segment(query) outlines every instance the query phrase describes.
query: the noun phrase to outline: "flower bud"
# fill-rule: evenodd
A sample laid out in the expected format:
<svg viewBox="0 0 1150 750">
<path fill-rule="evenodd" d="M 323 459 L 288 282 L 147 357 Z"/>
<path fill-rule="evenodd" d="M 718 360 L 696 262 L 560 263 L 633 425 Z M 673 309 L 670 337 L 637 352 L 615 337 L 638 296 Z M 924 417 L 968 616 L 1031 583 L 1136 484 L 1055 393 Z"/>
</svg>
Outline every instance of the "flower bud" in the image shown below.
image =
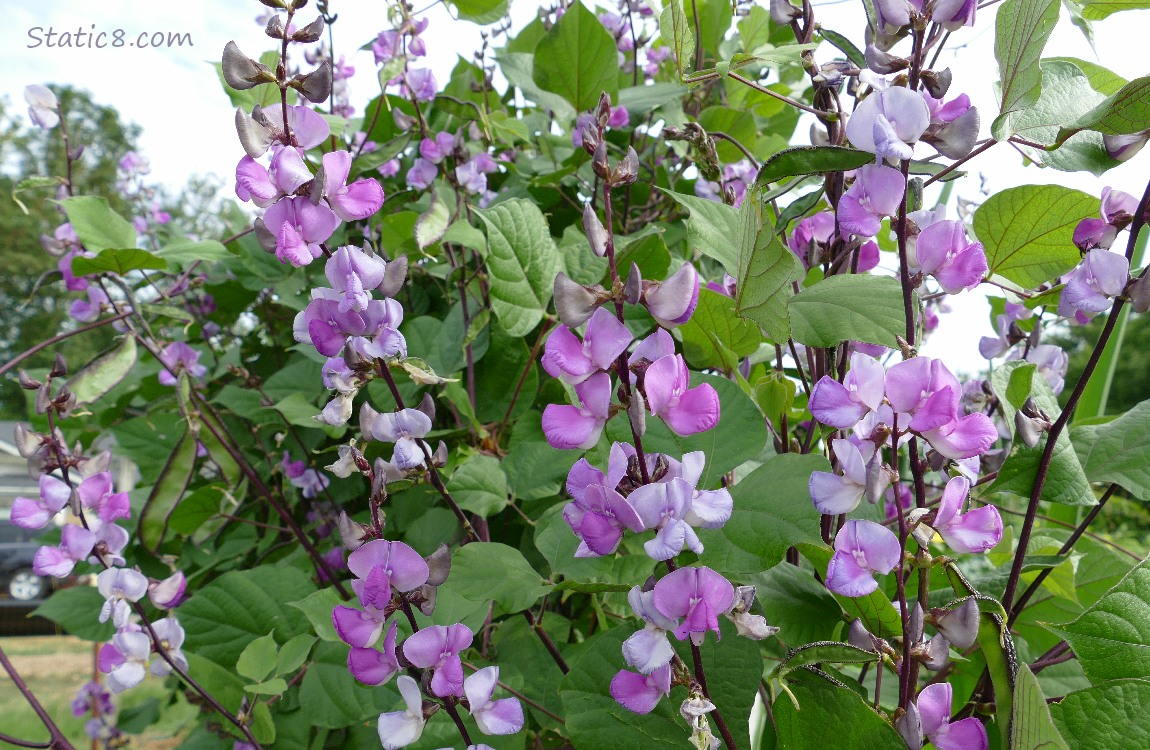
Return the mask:
<svg viewBox="0 0 1150 750">
<path fill-rule="evenodd" d="M 321 103 L 327 100 L 331 92 L 332 82 L 332 67 L 329 60 L 324 60 L 314 71 L 302 76 L 297 76 L 289 83 L 290 87 L 297 90 L 300 94 L 313 103 Z"/>
<path fill-rule="evenodd" d="M 575 282 L 568 277 L 561 271 L 556 277 L 554 283 L 554 299 L 557 312 L 563 324 L 570 328 L 577 328 L 585 323 L 591 316 L 600 303 L 599 296 L 588 288 Z"/>
<path fill-rule="evenodd" d="M 642 394 L 636 389 L 634 389 L 627 410 L 630 423 L 636 434 L 640 437 L 645 436 L 646 424 L 646 406 Z"/>
<path fill-rule="evenodd" d="M 1017 437 L 1028 447 L 1033 448 L 1038 444 L 1045 429 L 1044 425 L 1036 418 L 1029 417 L 1021 410 L 1015 411 L 1015 425 Z"/>
<path fill-rule="evenodd" d="M 31 378 L 25 370 L 20 370 L 18 374 L 18 381 L 21 388 L 25 390 L 36 390 L 41 387 L 42 382 Z"/>
<path fill-rule="evenodd" d="M 1127 290 L 1132 306 L 1137 313 L 1144 313 L 1150 310 L 1150 282 L 1146 281 L 1149 277 L 1144 275 L 1134 280 L 1128 287 Z"/>
<path fill-rule="evenodd" d="M 697 271 L 691 263 L 685 263 L 677 271 L 664 281 L 650 284 L 643 292 L 643 302 L 657 322 L 665 328 L 672 328 L 688 321 L 698 303 L 699 281 Z"/>
<path fill-rule="evenodd" d="M 401 131 L 407 131 L 412 129 L 416 122 L 414 117 L 408 115 L 397 107 L 392 110 L 393 120 L 397 128 Z"/>
<path fill-rule="evenodd" d="M 922 746 L 923 735 L 920 715 L 915 702 L 909 702 L 905 714 L 896 719 L 895 724 L 896 729 L 906 744 L 909 750 L 920 750 Z"/>
<path fill-rule="evenodd" d="M 429 576 L 426 583 L 433 587 L 441 585 L 446 581 L 450 573 L 451 565 L 451 549 L 445 544 L 440 544 L 436 551 L 426 558 L 429 571 Z"/>
<path fill-rule="evenodd" d="M 897 72 L 906 69 L 910 64 L 909 60 L 882 50 L 873 44 L 868 44 L 865 49 L 865 58 L 869 69 L 874 72 L 883 75 Z"/>
<path fill-rule="evenodd" d="M 449 455 L 448 447 L 444 441 L 440 441 L 436 449 L 432 455 L 432 462 L 433 466 L 441 468 L 446 466 Z"/>
<path fill-rule="evenodd" d="M 600 178 L 606 180 L 610 177 L 610 170 L 607 157 L 607 150 L 606 141 L 600 141 L 593 151 L 592 158 L 592 168 L 594 173 Z"/>
<path fill-rule="evenodd" d="M 308 43 L 314 43 L 320 39 L 324 30 L 324 21 L 322 16 L 316 18 L 313 22 L 292 34 L 291 40 L 295 42 Z"/>
<path fill-rule="evenodd" d="M 395 297 L 401 289 L 406 278 L 408 267 L 408 258 L 405 256 L 400 256 L 388 262 L 386 266 L 383 280 L 377 289 L 387 297 Z"/>
<path fill-rule="evenodd" d="M 148 596 L 151 602 L 158 608 L 162 610 L 174 609 L 183 601 L 187 582 L 184 573 L 177 570 L 173 575 L 161 581 L 150 581 L 148 585 Z"/>
<path fill-rule="evenodd" d="M 627 278 L 624 284 L 623 292 L 625 301 L 630 304 L 638 304 L 641 298 L 643 289 L 642 282 L 641 271 L 635 262 L 632 262 Z"/>
<path fill-rule="evenodd" d="M 924 622 L 924 613 L 920 604 L 916 602 L 910 612 L 907 622 L 907 627 L 903 637 L 910 639 L 911 644 L 917 644 L 922 642 Z"/>
<path fill-rule="evenodd" d="M 878 652 L 879 650 L 875 638 L 866 628 L 861 618 L 853 619 L 848 627 L 848 642 L 856 647 L 867 651 Z"/>
<path fill-rule="evenodd" d="M 634 148 L 629 146 L 625 157 L 617 163 L 611 175 L 611 184 L 616 185 L 625 185 L 630 184 L 636 181 L 638 175 L 639 163 L 637 154 Z"/>
<path fill-rule="evenodd" d="M 793 5 L 787 0 L 771 0 L 770 5 L 770 19 L 777 25 L 782 26 L 786 26 L 802 16 L 802 11 Z"/>
<path fill-rule="evenodd" d="M 611 99 L 607 92 L 602 92 L 596 108 L 596 118 L 601 129 L 607 127 L 611 114 Z"/>
<path fill-rule="evenodd" d="M 43 414 L 48 411 L 52 403 L 50 387 L 50 383 L 43 383 L 37 392 L 35 399 L 35 409 L 37 414 Z"/>
<path fill-rule="evenodd" d="M 969 597 L 960 606 L 952 610 L 945 610 L 939 615 L 935 616 L 935 628 L 957 647 L 961 649 L 969 648 L 975 643 L 979 631 L 980 617 L 980 611 L 975 598 Z"/>
<path fill-rule="evenodd" d="M 234 41 L 229 41 L 223 51 L 221 66 L 223 76 L 229 87 L 238 90 L 247 90 L 259 85 L 275 81 L 275 76 L 268 67 L 248 57 L 240 51 Z"/>
<path fill-rule="evenodd" d="M 56 353 L 52 366 L 49 372 L 49 378 L 57 378 L 66 377 L 68 373 L 68 369 L 65 358 L 60 353 Z"/>
<path fill-rule="evenodd" d="M 936 99 L 942 99 L 948 91 L 952 82 L 953 76 L 952 72 L 949 67 L 939 71 L 924 70 L 920 76 L 924 86 L 930 95 Z"/>
<path fill-rule="evenodd" d="M 428 418 L 434 421 L 436 414 L 435 403 L 430 393 L 425 393 L 420 403 L 415 409 L 428 416 Z"/>
<path fill-rule="evenodd" d="M 583 147 L 588 153 L 593 155 L 601 142 L 599 131 L 594 121 L 590 121 L 584 124 L 580 132 L 581 142 Z"/>
<path fill-rule="evenodd" d="M 14 440 L 17 450 L 21 457 L 28 458 L 36 454 L 44 443 L 44 437 L 38 433 L 33 431 L 29 426 L 22 423 L 16 423 L 14 430 Z"/>
<path fill-rule="evenodd" d="M 347 445 L 338 446 L 338 460 L 323 468 L 340 478 L 346 478 L 357 472 L 362 473 L 370 467 L 362 453 L 357 447 L 353 438 Z"/>
<path fill-rule="evenodd" d="M 1150 138 L 1150 130 L 1146 130 L 1139 133 L 1124 135 L 1103 135 L 1103 142 L 1109 156 L 1120 162 L 1128 161 L 1142 149 Z"/>
<path fill-rule="evenodd" d="M 242 108 L 237 108 L 235 118 L 235 125 L 240 143 L 247 155 L 254 159 L 258 158 L 266 152 L 274 138 L 273 130 L 250 115 Z"/>
<path fill-rule="evenodd" d="M 283 39 L 284 29 L 281 17 L 277 14 L 273 14 L 269 19 L 264 31 L 266 35 L 274 39 Z"/>
<path fill-rule="evenodd" d="M 949 662 L 949 641 L 943 636 L 937 633 L 926 645 L 918 657 L 922 664 L 928 669 L 932 671 L 937 671 L 943 668 Z"/>
<path fill-rule="evenodd" d="M 583 228 L 594 254 L 599 257 L 604 257 L 606 253 L 607 235 L 606 229 L 589 203 L 585 205 L 583 216 Z"/>
</svg>

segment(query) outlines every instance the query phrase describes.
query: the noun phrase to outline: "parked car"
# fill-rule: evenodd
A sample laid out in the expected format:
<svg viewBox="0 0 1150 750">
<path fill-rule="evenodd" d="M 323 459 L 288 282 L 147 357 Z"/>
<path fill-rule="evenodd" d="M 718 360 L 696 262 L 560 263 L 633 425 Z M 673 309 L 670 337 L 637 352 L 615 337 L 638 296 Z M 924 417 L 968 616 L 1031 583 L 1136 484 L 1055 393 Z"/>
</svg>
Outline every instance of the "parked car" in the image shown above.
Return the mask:
<svg viewBox="0 0 1150 750">
<path fill-rule="evenodd" d="M 5 517 L 0 517 L 0 591 L 6 591 L 11 599 L 19 601 L 30 601 L 44 598 L 49 594 L 51 586 L 50 579 L 36 574 L 32 568 L 32 561 L 37 550 L 41 545 L 36 541 L 36 537 L 40 532 L 27 530 L 14 525 Z"/>
</svg>

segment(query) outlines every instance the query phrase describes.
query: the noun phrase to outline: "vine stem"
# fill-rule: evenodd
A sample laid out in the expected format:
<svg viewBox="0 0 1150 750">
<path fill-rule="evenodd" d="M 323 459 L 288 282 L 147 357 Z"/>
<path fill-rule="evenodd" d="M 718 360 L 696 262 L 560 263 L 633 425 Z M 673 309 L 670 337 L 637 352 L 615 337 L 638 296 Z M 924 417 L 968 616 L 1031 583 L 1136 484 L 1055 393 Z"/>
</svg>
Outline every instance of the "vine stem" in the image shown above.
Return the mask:
<svg viewBox="0 0 1150 750">
<path fill-rule="evenodd" d="M 699 647 L 691 640 L 690 645 L 694 670 L 694 676 L 707 700 L 712 700 L 707 685 L 705 672 Z M 737 750 L 736 744 L 717 706 L 710 712 L 728 750 Z"/>
<path fill-rule="evenodd" d="M 556 664 L 563 674 L 568 674 L 570 670 L 569 666 L 553 641 L 550 637 L 543 629 L 541 619 L 537 619 L 531 612 L 530 609 L 524 609 L 523 614 L 530 626 L 536 633 Z"/>
<path fill-rule="evenodd" d="M 1082 373 L 1062 412 L 1049 430 L 1036 475 L 1023 524 L 1020 531 L 1015 555 L 1002 600 L 1003 607 L 1014 616 L 1012 607 L 1039 504 L 1058 438 L 1068 423 L 1105 349 L 1125 302 L 1124 298 L 1117 298 L 1113 305 L 1098 340 Z M 1138 205 L 1131 227 L 1125 256 L 1128 261 L 1132 258 L 1139 234 L 1145 223 L 1147 207 L 1150 203 L 1150 181 L 1147 186 Z"/>
</svg>

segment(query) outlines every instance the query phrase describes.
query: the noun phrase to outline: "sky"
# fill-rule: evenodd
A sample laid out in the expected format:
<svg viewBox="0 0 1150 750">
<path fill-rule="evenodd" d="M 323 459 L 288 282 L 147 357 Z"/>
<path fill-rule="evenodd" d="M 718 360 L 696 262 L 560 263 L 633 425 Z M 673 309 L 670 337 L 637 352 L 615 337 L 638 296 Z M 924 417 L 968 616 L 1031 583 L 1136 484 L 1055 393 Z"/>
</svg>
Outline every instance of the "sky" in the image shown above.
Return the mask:
<svg viewBox="0 0 1150 750">
<path fill-rule="evenodd" d="M 271 46 L 255 19 L 265 8 L 254 0 L 201 0 L 195 3 L 78 3 L 71 0 L 40 0 L 34 3 L 6 3 L 5 22 L 0 29 L 0 96 L 21 105 L 23 86 L 33 83 L 67 83 L 89 90 L 98 102 L 116 106 L 126 120 L 142 125 L 141 150 L 151 163 L 153 179 L 177 190 L 191 173 L 214 173 L 229 182 L 241 153 L 233 125 L 233 111 L 211 68 L 230 39 L 252 57 Z M 1063 184 L 1097 195 L 1105 184 L 1139 195 L 1148 169 L 1146 152 L 1100 178 L 1024 167 L 1018 153 L 1000 144 L 969 164 L 972 175 L 959 183 L 956 195 L 977 201 L 981 187 L 992 193 L 1018 184 Z M 1097 62 L 1129 79 L 1146 74 L 1145 30 L 1150 27 L 1150 11 L 1131 11 L 1095 24 L 1096 53 L 1063 14 L 1046 48 L 1045 56 L 1071 56 Z M 950 65 L 955 73 L 951 93 L 966 92 L 983 114 L 983 130 L 987 130 L 995 112 L 992 84 L 998 78 L 993 55 L 993 9 L 982 11 L 975 27 L 954 34 L 937 67 Z M 330 9 L 340 17 L 333 26 L 336 55 L 344 54 L 362 75 L 352 81 L 352 102 L 360 107 L 379 92 L 371 52 L 358 49 L 387 27 L 384 0 L 331 0 Z M 976 350 L 979 337 L 991 333 L 986 298 L 977 292 L 952 297 L 953 314 L 945 316 L 939 330 L 924 347 L 924 354 L 946 357 L 970 374 L 984 365 Z M 429 64 L 443 82 L 461 54 L 468 56 L 481 45 L 480 26 L 453 19 L 442 2 L 425 12 L 431 23 L 425 35 Z M 826 26 L 859 41 L 865 19 L 861 0 L 815 1 L 816 17 Z M 47 30 L 108 34 L 109 43 L 120 28 L 125 45 L 118 48 L 48 48 Z M 190 35 L 191 45 L 171 48 L 135 47 L 140 35 L 156 32 Z M 511 0 L 512 27 L 518 29 L 534 18 L 540 3 Z M 815 57 L 823 62 L 836 55 L 823 48 Z M 315 16 L 314 3 L 301 12 L 306 21 Z"/>
</svg>

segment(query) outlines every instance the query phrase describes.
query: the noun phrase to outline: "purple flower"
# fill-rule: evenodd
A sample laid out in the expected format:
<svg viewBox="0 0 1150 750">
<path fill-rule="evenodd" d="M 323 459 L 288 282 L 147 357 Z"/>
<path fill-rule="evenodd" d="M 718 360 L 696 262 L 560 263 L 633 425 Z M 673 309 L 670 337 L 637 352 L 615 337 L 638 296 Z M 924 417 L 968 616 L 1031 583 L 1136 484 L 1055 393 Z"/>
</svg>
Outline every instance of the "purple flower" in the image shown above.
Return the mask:
<svg viewBox="0 0 1150 750">
<path fill-rule="evenodd" d="M 921 138 L 932 145 L 943 155 L 956 159 L 966 156 L 972 149 L 977 139 L 980 123 L 980 119 L 977 109 L 971 106 L 967 95 L 963 94 L 944 104 L 941 99 L 936 99 L 924 90 L 921 94 L 930 111 L 930 126 Z"/>
<path fill-rule="evenodd" d="M 62 541 L 58 547 L 45 546 L 38 549 L 33 558 L 33 570 L 38 575 L 62 578 L 70 574 L 76 563 L 86 558 L 92 550 L 98 538 L 93 532 L 78 525 L 66 524 L 62 530 Z"/>
<path fill-rule="evenodd" d="M 266 229 L 274 235 L 276 256 L 280 261 L 298 267 L 306 265 L 322 254 L 320 244 L 328 239 L 339 225 L 340 221 L 334 212 L 323 202 L 317 204 L 304 197 L 285 197 L 268 208 L 263 218 Z"/>
<path fill-rule="evenodd" d="M 373 540 L 355 550 L 348 557 L 348 568 L 358 579 L 366 580 L 374 576 L 382 576 L 380 585 L 389 586 L 400 592 L 411 591 L 423 585 L 430 574 L 426 561 L 412 548 L 404 543 L 384 540 Z M 353 580 L 353 589 L 358 588 Z"/>
<path fill-rule="evenodd" d="M 322 158 L 322 169 L 324 177 L 323 194 L 335 215 L 345 221 L 362 220 L 376 213 L 380 208 L 384 200 L 384 191 L 377 181 L 371 178 L 363 178 L 348 185 L 347 180 L 350 173 L 352 158 L 349 152 L 341 150 L 325 154 Z"/>
<path fill-rule="evenodd" d="M 296 316 L 293 327 L 296 342 L 312 344 L 324 357 L 334 357 L 342 353 L 348 343 L 357 354 L 368 359 L 406 356 L 406 343 L 398 328 L 403 319 L 403 307 L 393 299 L 369 300 L 364 310 L 340 310 L 340 305 L 344 303 L 344 295 L 332 289 L 319 288 L 312 290 L 312 299 L 307 308 Z"/>
<path fill-rule="evenodd" d="M 384 750 L 398 750 L 417 741 L 422 734 L 425 725 L 422 697 L 418 683 L 408 675 L 402 675 L 397 680 L 397 687 L 407 708 L 403 711 L 384 713 L 379 716 L 377 727 L 379 736 Z"/>
<path fill-rule="evenodd" d="M 681 436 L 687 436 L 711 429 L 719 422 L 720 408 L 719 396 L 707 382 L 689 389 L 689 370 L 681 355 L 666 355 L 649 364 L 644 375 L 643 384 L 648 407 L 653 414 L 661 418 L 674 433 Z"/>
<path fill-rule="evenodd" d="M 422 102 L 429 102 L 434 99 L 438 91 L 438 84 L 433 73 L 430 69 L 409 69 L 406 74 L 404 84 L 411 97 Z"/>
<path fill-rule="evenodd" d="M 629 123 L 630 119 L 630 115 L 626 107 L 621 105 L 611 108 L 608 121 L 608 127 L 617 129 L 626 127 Z"/>
<path fill-rule="evenodd" d="M 1069 356 L 1063 349 L 1053 344 L 1043 344 L 1031 348 L 1024 359 L 1036 365 L 1039 373 L 1046 381 L 1055 395 L 1061 394 L 1065 384 L 1064 377 L 1068 368 Z M 1016 351 L 1009 359 L 1014 359 L 1021 355 Z"/>
<path fill-rule="evenodd" d="M 41 529 L 59 512 L 69 503 L 72 491 L 68 484 L 47 474 L 41 474 L 39 480 L 39 497 L 35 499 L 20 497 L 14 499 L 10 513 L 10 520 L 13 525 L 32 530 Z"/>
<path fill-rule="evenodd" d="M 460 623 L 449 626 L 432 626 L 422 629 L 407 638 L 402 647 L 404 657 L 416 667 L 434 670 L 430 684 L 431 692 L 440 697 L 462 696 L 464 688 L 463 668 L 459 654 L 471 644 L 473 637 L 472 631 Z"/>
<path fill-rule="evenodd" d="M 864 596 L 876 590 L 878 585 L 872 574 L 887 574 L 899 564 L 901 553 L 898 539 L 893 532 L 881 525 L 870 521 L 858 520 L 848 520 L 837 534 L 834 543 L 835 552 L 828 566 L 826 581 L 827 588 L 833 592 L 848 597 Z"/>
<path fill-rule="evenodd" d="M 152 626 L 158 639 L 169 655 L 182 669 L 187 670 L 188 664 L 181 650 L 185 637 L 185 631 L 176 619 L 170 615 L 154 622 Z M 171 673 L 172 668 L 167 661 L 161 658 L 152 664 L 149 671 L 155 676 L 163 677 Z"/>
<path fill-rule="evenodd" d="M 190 376 L 196 378 L 203 377 L 207 371 L 206 366 L 198 363 L 200 353 L 183 342 L 172 342 L 163 349 L 159 356 L 160 361 L 164 367 L 159 374 L 160 383 L 167 386 L 175 386 L 178 381 L 177 376 L 181 370 L 186 370 Z"/>
<path fill-rule="evenodd" d="M 288 105 L 287 121 L 293 135 L 291 145 L 305 151 L 312 149 L 329 138 L 330 128 L 326 120 L 308 106 Z M 279 134 L 284 122 L 282 104 L 278 103 L 261 109 L 261 113 L 270 125 L 275 134 Z M 254 159 L 260 155 L 249 153 Z"/>
<path fill-rule="evenodd" d="M 122 628 L 128 621 L 132 610 L 128 602 L 136 603 L 148 592 L 148 578 L 134 569 L 108 568 L 97 575 L 97 589 L 106 600 L 99 614 L 99 622 L 106 622 L 111 618 L 117 628 Z"/>
<path fill-rule="evenodd" d="M 367 310 L 372 299 L 371 290 L 377 288 L 383 283 L 386 276 L 388 264 L 378 256 L 370 255 L 357 248 L 350 246 L 340 246 L 325 263 L 325 275 L 335 291 L 344 294 L 337 306 L 339 313 L 355 312 L 362 313 Z"/>
<path fill-rule="evenodd" d="M 842 383 L 829 376 L 821 377 L 812 391 L 809 403 L 810 412 L 819 422 L 841 429 L 849 429 L 859 422 L 866 414 L 879 408 L 883 401 L 885 390 L 885 370 L 878 360 L 860 352 L 852 352 L 850 359 L 850 368 Z"/>
<path fill-rule="evenodd" d="M 398 31 L 392 30 L 379 32 L 376 39 L 372 42 L 371 47 L 376 65 L 382 65 L 389 62 L 400 54 L 400 45 L 402 37 Z"/>
<path fill-rule="evenodd" d="M 828 244 L 835 235 L 835 218 L 833 213 L 828 211 L 821 211 L 800 221 L 787 241 L 789 247 L 803 263 L 805 267 L 809 267 L 812 256 L 812 247 Z"/>
<path fill-rule="evenodd" d="M 948 31 L 953 32 L 964 26 L 974 26 L 977 4 L 976 0 L 936 0 L 930 18 Z"/>
<path fill-rule="evenodd" d="M 1074 318 L 1080 324 L 1087 322 L 1093 315 L 1110 308 L 1112 298 L 1122 294 L 1130 276 L 1129 262 L 1123 255 L 1099 248 L 1088 251 L 1080 266 L 1071 271 L 1059 301 L 1058 315 Z"/>
<path fill-rule="evenodd" d="M 612 393 L 611 377 L 607 373 L 599 372 L 574 387 L 582 406 L 551 404 L 546 406 L 542 418 L 542 428 L 548 442 L 552 447 L 562 449 L 589 449 L 597 443 L 609 413 Z"/>
<path fill-rule="evenodd" d="M 458 166 L 455 170 L 456 179 L 464 190 L 472 194 L 481 194 L 487 190 L 487 176 L 481 167 L 483 166 L 480 161 L 473 159 Z"/>
<path fill-rule="evenodd" d="M 885 490 L 890 477 L 882 467 L 882 457 L 873 442 L 865 441 L 857 444 L 851 440 L 837 439 L 831 441 L 832 449 L 839 462 L 843 472 L 842 476 L 831 473 L 816 471 L 811 474 L 808 485 L 813 504 L 822 514 L 831 515 L 845 514 L 854 510 L 865 495 L 873 502 Z"/>
<path fill-rule="evenodd" d="M 1150 129 L 1138 133 L 1123 135 L 1103 135 L 1104 146 L 1109 156 L 1120 162 L 1128 161 L 1141 150 L 1150 139 Z"/>
<path fill-rule="evenodd" d="M 843 231 L 865 237 L 873 237 L 878 233 L 883 216 L 892 216 L 897 212 L 903 197 L 905 186 L 902 175 L 898 170 L 883 165 L 865 165 L 857 171 L 855 181 L 840 199 L 838 210 L 839 224 Z"/>
<path fill-rule="evenodd" d="M 438 173 L 438 169 L 433 163 L 422 158 L 416 158 L 411 169 L 406 174 L 406 183 L 409 188 L 416 190 L 424 190 L 428 188 L 434 180 Z"/>
<path fill-rule="evenodd" d="M 566 487 L 573 500 L 565 506 L 563 513 L 564 519 L 581 541 L 575 557 L 594 557 L 613 553 L 622 539 L 624 528 L 637 532 L 643 529 L 643 522 L 630 502 L 617 492 L 615 488 L 626 472 L 628 459 L 622 444 L 617 443 L 612 446 L 606 477 L 584 459 L 580 459 L 569 472 Z"/>
<path fill-rule="evenodd" d="M 432 138 L 422 138 L 419 147 L 419 152 L 421 157 L 434 164 L 439 164 L 454 151 L 456 144 L 455 135 L 449 132 L 439 132 Z"/>
<path fill-rule="evenodd" d="M 349 671 L 355 679 L 364 684 L 374 686 L 382 685 L 400 670 L 396 654 L 397 625 L 394 621 L 389 625 L 382 652 L 370 647 L 351 647 L 347 662 Z"/>
<path fill-rule="evenodd" d="M 967 478 L 959 476 L 949 480 L 944 490 L 938 509 L 934 527 L 953 550 L 962 553 L 983 553 L 994 547 L 1001 541 L 1003 526 L 999 512 L 995 506 L 987 505 L 962 513 L 971 485 Z"/>
<path fill-rule="evenodd" d="M 875 23 L 876 29 L 880 35 L 893 35 L 902 27 L 907 26 L 910 22 L 910 10 L 921 11 L 922 4 L 921 0 L 877 0 L 874 5 L 877 16 Z"/>
<path fill-rule="evenodd" d="M 314 498 L 330 484 L 330 480 L 326 476 L 314 469 L 308 469 L 303 461 L 291 462 L 289 453 L 285 450 L 282 463 L 285 473 L 291 484 L 301 490 L 301 495 L 306 499 Z"/>
<path fill-rule="evenodd" d="M 658 530 L 655 538 L 646 542 L 644 548 L 648 555 L 657 560 L 671 559 L 679 554 L 685 546 L 697 553 L 702 553 L 704 548 L 692 527 L 721 528 L 729 519 L 733 510 L 733 502 L 728 490 L 700 491 L 695 487 L 705 464 L 705 457 L 701 451 L 686 454 L 679 469 L 680 476 L 672 476 L 661 481 L 643 485 L 635 489 L 628 498 L 642 520 L 646 530 Z"/>
<path fill-rule="evenodd" d="M 596 372 L 610 369 L 632 341 L 632 333 L 606 307 L 600 307 L 591 316 L 582 341 L 565 326 L 560 326 L 548 337 L 542 361 L 545 371 L 571 385 L 575 385 L 584 381 Z"/>
<path fill-rule="evenodd" d="M 686 640 L 689 636 L 695 645 L 701 644 L 708 629 L 719 634 L 718 615 L 727 612 L 732 606 L 734 599 L 734 587 L 723 576 L 707 567 L 690 567 L 676 569 L 659 580 L 654 589 L 654 603 L 659 612 L 670 619 L 686 618 L 673 632 L 678 640 Z"/>
<path fill-rule="evenodd" d="M 643 674 L 622 670 L 612 679 L 609 690 L 612 696 L 621 706 L 637 714 L 646 714 L 653 710 L 663 696 L 669 696 L 671 684 L 671 669 L 668 663 L 647 674 Z"/>
<path fill-rule="evenodd" d="M 913 152 L 912 146 L 922 135 L 930 124 L 930 112 L 925 101 L 917 92 L 905 87 L 895 86 L 882 91 L 876 91 L 859 103 L 847 123 L 846 130 L 848 138 L 856 148 L 876 154 L 880 162 L 887 158 L 898 160 L 910 159 Z"/>
<path fill-rule="evenodd" d="M 899 427 L 905 426 L 923 436 L 937 452 L 950 459 L 969 458 L 985 452 L 998 438 L 997 430 L 989 417 L 981 413 L 960 415 L 961 386 L 942 361 L 923 357 L 915 357 L 894 365 L 886 373 L 886 395 L 891 407 L 899 416 Z"/>
<path fill-rule="evenodd" d="M 151 644 L 148 636 L 137 628 L 133 630 L 122 629 L 113 638 L 111 642 L 102 647 L 97 660 L 99 670 L 107 675 L 107 684 L 112 693 L 117 694 L 138 685 L 146 675 L 146 669 L 151 651 Z"/>
<path fill-rule="evenodd" d="M 989 746 L 987 733 L 983 724 L 976 717 L 970 717 L 954 722 L 950 721 L 952 698 L 952 686 L 945 682 L 937 682 L 924 687 L 919 694 L 916 704 L 920 718 L 922 732 L 937 750 L 986 750 Z"/>
<path fill-rule="evenodd" d="M 980 243 L 970 241 L 962 221 L 940 221 L 930 225 L 919 234 L 916 246 L 917 260 L 922 272 L 935 278 L 947 293 L 954 294 L 964 290 L 971 290 L 978 286 L 988 271 L 988 266 L 983 247 Z"/>
<path fill-rule="evenodd" d="M 636 585 L 628 592 L 628 600 L 634 613 L 645 622 L 644 629 L 636 632 L 624 641 L 622 649 L 625 660 L 632 667 L 647 675 L 669 664 L 675 654 L 667 636 L 667 632 L 675 630 L 678 626 L 678 622 L 661 614 L 655 606 L 653 591 L 644 591 Z"/>
<path fill-rule="evenodd" d="M 182 571 L 177 570 L 174 574 L 161 581 L 148 582 L 148 596 L 153 605 L 162 610 L 174 609 L 183 601 L 187 583 L 185 575 Z"/>
<path fill-rule="evenodd" d="M 53 128 L 59 123 L 58 102 L 54 93 L 45 86 L 32 84 L 25 87 L 24 92 L 24 98 L 29 107 L 29 117 L 37 127 L 46 130 Z"/>
<path fill-rule="evenodd" d="M 405 470 L 423 466 L 425 458 L 421 444 L 426 445 L 421 439 L 432 429 L 431 417 L 417 409 L 408 408 L 395 412 L 378 413 L 366 402 L 361 408 L 360 415 L 361 431 L 366 438 L 395 444 L 395 448 L 393 461 L 400 469 Z"/>
<path fill-rule="evenodd" d="M 524 724 L 524 715 L 521 703 L 515 697 L 496 700 L 491 699 L 498 680 L 499 668 L 495 666 L 489 666 L 476 672 L 464 680 L 464 692 L 468 702 L 470 712 L 481 732 L 486 735 L 509 735 L 520 731 Z"/>
<path fill-rule="evenodd" d="M 1005 353 L 1018 339 L 1012 339 L 1012 326 L 1016 321 L 1028 318 L 1033 315 L 1033 311 L 1020 304 L 1008 302 L 1005 303 L 1004 313 L 997 316 L 996 323 L 997 337 L 981 337 L 979 345 L 980 354 L 987 359 L 992 359 Z"/>
<path fill-rule="evenodd" d="M 656 321 L 664 328 L 672 328 L 689 320 L 697 305 L 699 288 L 699 278 L 696 269 L 689 263 L 685 263 L 673 274 L 662 282 L 643 282 L 642 302 Z"/>
</svg>

